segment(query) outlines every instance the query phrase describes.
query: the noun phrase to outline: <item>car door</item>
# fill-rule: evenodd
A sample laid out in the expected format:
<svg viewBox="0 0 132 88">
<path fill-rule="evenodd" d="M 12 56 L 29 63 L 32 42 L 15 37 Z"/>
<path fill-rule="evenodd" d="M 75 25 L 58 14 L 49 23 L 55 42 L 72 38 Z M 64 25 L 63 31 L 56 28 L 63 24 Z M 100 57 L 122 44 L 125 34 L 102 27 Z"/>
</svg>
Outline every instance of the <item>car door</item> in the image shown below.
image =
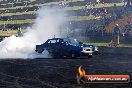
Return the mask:
<svg viewBox="0 0 132 88">
<path fill-rule="evenodd" d="M 63 44 L 62 52 L 66 55 L 64 56 L 69 56 L 71 52 L 72 48 L 72 47 L 68 39 L 63 39 L 63 43 L 62 46 Z"/>
<path fill-rule="evenodd" d="M 55 42 L 56 44 L 56 40 L 52 39 L 48 41 L 47 44 L 47 50 L 51 53 L 55 53 L 56 47 Z"/>
<path fill-rule="evenodd" d="M 58 55 L 63 56 L 65 55 L 65 45 L 63 39 L 58 39 L 56 42 L 56 48 Z"/>
</svg>

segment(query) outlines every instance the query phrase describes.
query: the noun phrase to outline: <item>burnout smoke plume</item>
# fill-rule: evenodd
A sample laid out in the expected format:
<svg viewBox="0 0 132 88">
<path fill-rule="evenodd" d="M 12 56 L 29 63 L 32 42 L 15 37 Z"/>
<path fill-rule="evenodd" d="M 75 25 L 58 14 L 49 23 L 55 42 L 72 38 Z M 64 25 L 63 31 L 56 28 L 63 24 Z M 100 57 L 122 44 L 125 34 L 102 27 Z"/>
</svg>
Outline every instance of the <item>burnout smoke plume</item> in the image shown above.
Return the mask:
<svg viewBox="0 0 132 88">
<path fill-rule="evenodd" d="M 53 8 L 46 8 L 44 7 L 42 8 L 38 11 L 38 15 L 32 26 L 27 28 L 28 31 L 27 32 L 22 35 L 24 36 L 19 37 L 13 36 L 6 38 L 2 41 L 0 43 L 0 58 L 36 58 L 38 54 L 33 50 L 35 50 L 35 46 L 38 44 L 44 43 L 48 38 L 53 38 L 55 34 L 56 37 L 61 37 L 59 32 L 61 27 L 61 24 L 62 26 L 65 22 L 65 19 L 64 19 L 65 14 L 63 13 L 59 13 L 55 11 L 57 9 Z M 45 53 L 41 56 L 46 57 L 47 57 L 46 53 Z"/>
</svg>

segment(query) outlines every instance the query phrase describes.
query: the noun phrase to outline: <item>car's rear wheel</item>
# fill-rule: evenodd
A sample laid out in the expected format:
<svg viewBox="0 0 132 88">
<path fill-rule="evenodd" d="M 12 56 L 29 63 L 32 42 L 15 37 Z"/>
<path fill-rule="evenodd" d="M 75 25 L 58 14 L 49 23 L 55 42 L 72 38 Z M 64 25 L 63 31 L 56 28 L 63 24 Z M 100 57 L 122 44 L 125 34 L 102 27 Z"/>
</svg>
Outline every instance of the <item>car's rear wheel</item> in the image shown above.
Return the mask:
<svg viewBox="0 0 132 88">
<path fill-rule="evenodd" d="M 64 57 L 63 56 L 56 54 L 52 54 L 53 59 L 54 58 L 58 58 L 57 59 Z"/>
<path fill-rule="evenodd" d="M 71 57 L 73 57 L 74 59 L 75 55 L 74 52 L 73 54 L 72 52 Z"/>
</svg>

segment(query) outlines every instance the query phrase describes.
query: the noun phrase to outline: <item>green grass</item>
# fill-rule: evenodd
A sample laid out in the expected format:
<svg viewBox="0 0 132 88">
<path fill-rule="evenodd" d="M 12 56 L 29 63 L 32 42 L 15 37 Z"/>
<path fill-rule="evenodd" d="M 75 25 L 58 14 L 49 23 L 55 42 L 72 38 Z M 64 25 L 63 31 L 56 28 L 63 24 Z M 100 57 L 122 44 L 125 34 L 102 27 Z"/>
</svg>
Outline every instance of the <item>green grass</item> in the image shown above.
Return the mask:
<svg viewBox="0 0 132 88">
<path fill-rule="evenodd" d="M 117 5 L 115 6 L 123 6 L 124 4 L 124 3 L 106 3 L 104 4 L 98 4 L 93 8 L 97 8 L 108 7 L 113 7 L 114 5 L 115 4 Z"/>
<path fill-rule="evenodd" d="M 16 30 L 10 30 L 4 31 L 0 30 L 0 36 L 7 36 L 16 35 L 18 31 Z"/>
<path fill-rule="evenodd" d="M 24 15 L 31 14 L 37 14 L 37 11 L 30 11 L 26 12 L 21 12 L 13 13 L 9 13 L 1 14 L 1 16 L 14 16 L 18 15 L 22 15 L 26 14 Z"/>
<path fill-rule="evenodd" d="M 7 21 L 0 21 L 0 25 L 15 24 L 22 24 L 33 23 L 34 21 L 34 19 L 28 19 L 24 20 L 19 20 Z"/>
<path fill-rule="evenodd" d="M 90 44 L 98 46 L 109 46 L 110 42 L 89 42 L 91 43 L 87 43 L 85 44 Z M 132 44 L 126 44 L 120 43 L 122 44 L 117 45 L 117 47 L 128 47 L 132 48 Z"/>
<path fill-rule="evenodd" d="M 107 42 L 103 42 L 99 43 L 100 42 L 96 43 L 98 42 L 92 42 L 88 43 L 85 44 L 89 44 L 99 46 L 107 46 L 111 43 Z"/>
<path fill-rule="evenodd" d="M 89 15 L 91 16 L 72 16 L 68 17 L 68 19 L 66 20 L 71 21 L 82 21 L 94 19 L 97 18 L 93 15 Z"/>
<path fill-rule="evenodd" d="M 7 36 L 16 35 L 18 33 L 18 29 L 14 30 L 5 30 L 7 31 L 0 30 L 0 36 Z M 25 29 L 21 29 L 21 31 L 25 33 L 27 30 Z"/>
</svg>

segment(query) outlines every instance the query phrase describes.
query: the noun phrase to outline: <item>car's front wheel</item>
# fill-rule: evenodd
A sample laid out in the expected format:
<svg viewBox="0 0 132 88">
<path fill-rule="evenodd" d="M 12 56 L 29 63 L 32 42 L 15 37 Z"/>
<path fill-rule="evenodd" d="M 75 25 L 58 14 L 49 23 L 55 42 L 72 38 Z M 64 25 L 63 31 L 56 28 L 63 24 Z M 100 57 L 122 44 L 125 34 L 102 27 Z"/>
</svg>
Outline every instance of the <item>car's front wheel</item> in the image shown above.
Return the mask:
<svg viewBox="0 0 132 88">
<path fill-rule="evenodd" d="M 76 58 L 76 56 L 75 52 L 71 51 L 70 56 L 70 58 Z"/>
<path fill-rule="evenodd" d="M 92 58 L 93 55 L 88 55 L 88 58 Z"/>
</svg>

